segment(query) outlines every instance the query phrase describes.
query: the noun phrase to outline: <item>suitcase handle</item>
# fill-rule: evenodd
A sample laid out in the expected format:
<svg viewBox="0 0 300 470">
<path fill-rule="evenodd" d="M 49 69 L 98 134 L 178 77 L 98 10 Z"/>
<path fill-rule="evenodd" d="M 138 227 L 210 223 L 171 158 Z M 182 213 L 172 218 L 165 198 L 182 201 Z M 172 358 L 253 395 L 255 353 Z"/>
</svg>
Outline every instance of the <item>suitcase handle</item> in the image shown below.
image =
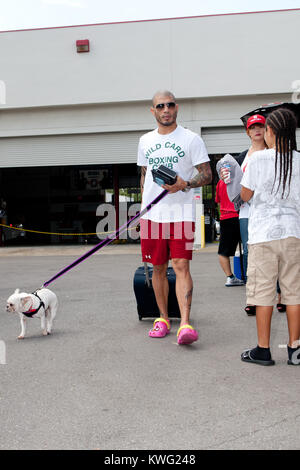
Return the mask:
<svg viewBox="0 0 300 470">
<path fill-rule="evenodd" d="M 145 261 L 144 263 L 144 265 L 146 280 L 147 284 L 150 289 L 151 285 L 149 274 L 148 265 Z"/>
<path fill-rule="evenodd" d="M 144 264 L 145 273 L 146 281 L 147 284 L 149 288 L 151 287 L 151 283 L 149 275 L 149 271 L 147 262 L 142 263 Z"/>
</svg>

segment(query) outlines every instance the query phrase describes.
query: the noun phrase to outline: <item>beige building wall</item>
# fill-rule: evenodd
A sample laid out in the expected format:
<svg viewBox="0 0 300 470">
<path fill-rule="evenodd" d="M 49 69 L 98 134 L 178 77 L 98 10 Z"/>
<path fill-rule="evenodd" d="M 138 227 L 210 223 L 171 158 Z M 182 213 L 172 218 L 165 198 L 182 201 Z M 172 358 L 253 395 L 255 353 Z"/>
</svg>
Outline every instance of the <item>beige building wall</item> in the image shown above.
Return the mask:
<svg viewBox="0 0 300 470">
<path fill-rule="evenodd" d="M 153 93 L 158 89 L 172 89 L 180 104 L 179 123 L 201 134 L 210 153 L 240 152 L 248 146 L 248 140 L 240 120 L 241 115 L 264 104 L 277 101 L 292 101 L 292 83 L 299 78 L 298 51 L 298 26 L 300 22 L 300 10 L 200 17 L 21 31 L 0 33 L 0 80 L 6 87 L 6 102 L 0 105 L 0 167 L 23 166 L 132 162 L 136 162 L 136 149 L 139 135 L 155 127 L 155 123 L 149 110 Z M 76 53 L 76 39 L 90 39 L 90 53 Z M 81 149 L 90 149 L 90 156 Z M 120 153 L 126 145 L 127 151 Z"/>
<path fill-rule="evenodd" d="M 172 89 L 178 98 L 210 98 L 224 96 L 240 96 L 288 93 L 291 89 L 291 83 L 299 77 L 298 51 L 300 14 L 299 10 L 226 15 L 84 26 L 82 26 L 0 33 L 0 79 L 7 84 L 7 107 L 26 107 L 128 102 L 148 100 L 154 90 L 163 88 Z M 90 39 L 90 53 L 77 53 L 75 45 L 77 39 Z"/>
</svg>

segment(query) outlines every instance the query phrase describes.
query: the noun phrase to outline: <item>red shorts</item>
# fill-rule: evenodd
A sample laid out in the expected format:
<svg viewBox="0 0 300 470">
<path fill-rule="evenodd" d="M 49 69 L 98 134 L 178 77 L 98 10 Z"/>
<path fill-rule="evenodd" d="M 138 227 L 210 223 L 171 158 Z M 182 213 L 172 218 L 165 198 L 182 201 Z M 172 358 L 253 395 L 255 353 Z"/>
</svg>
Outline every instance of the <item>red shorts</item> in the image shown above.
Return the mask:
<svg viewBox="0 0 300 470">
<path fill-rule="evenodd" d="M 195 227 L 195 223 L 190 221 L 169 223 L 159 223 L 148 220 L 141 219 L 140 224 L 140 232 L 142 256 L 143 262 L 148 262 L 154 265 L 160 265 L 164 264 L 170 259 L 186 259 L 191 260 L 192 258 L 194 235 Z"/>
</svg>

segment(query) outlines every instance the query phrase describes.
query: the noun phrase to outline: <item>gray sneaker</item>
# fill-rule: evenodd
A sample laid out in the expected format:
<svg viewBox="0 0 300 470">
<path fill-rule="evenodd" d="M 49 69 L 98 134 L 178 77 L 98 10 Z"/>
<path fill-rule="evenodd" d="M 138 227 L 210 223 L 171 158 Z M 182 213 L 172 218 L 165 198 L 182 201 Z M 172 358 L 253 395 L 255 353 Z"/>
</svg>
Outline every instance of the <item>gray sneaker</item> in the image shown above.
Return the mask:
<svg viewBox="0 0 300 470">
<path fill-rule="evenodd" d="M 227 280 L 225 285 L 226 287 L 235 286 L 240 286 L 244 285 L 244 281 L 243 281 L 239 279 L 234 276 L 233 278 L 229 277 L 227 277 Z"/>
</svg>

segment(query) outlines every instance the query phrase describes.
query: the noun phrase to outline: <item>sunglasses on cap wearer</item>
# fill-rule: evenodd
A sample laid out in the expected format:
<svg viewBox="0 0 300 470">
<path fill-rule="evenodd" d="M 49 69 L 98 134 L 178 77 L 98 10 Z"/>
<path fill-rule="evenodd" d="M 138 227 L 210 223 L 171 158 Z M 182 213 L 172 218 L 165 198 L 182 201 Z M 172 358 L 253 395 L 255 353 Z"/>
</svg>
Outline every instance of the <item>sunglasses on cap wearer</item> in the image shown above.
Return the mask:
<svg viewBox="0 0 300 470">
<path fill-rule="evenodd" d="M 155 106 L 155 109 L 160 110 L 164 109 L 165 105 L 168 109 L 174 109 L 176 105 L 176 103 L 174 102 L 170 102 L 166 103 L 160 103 Z"/>
</svg>

